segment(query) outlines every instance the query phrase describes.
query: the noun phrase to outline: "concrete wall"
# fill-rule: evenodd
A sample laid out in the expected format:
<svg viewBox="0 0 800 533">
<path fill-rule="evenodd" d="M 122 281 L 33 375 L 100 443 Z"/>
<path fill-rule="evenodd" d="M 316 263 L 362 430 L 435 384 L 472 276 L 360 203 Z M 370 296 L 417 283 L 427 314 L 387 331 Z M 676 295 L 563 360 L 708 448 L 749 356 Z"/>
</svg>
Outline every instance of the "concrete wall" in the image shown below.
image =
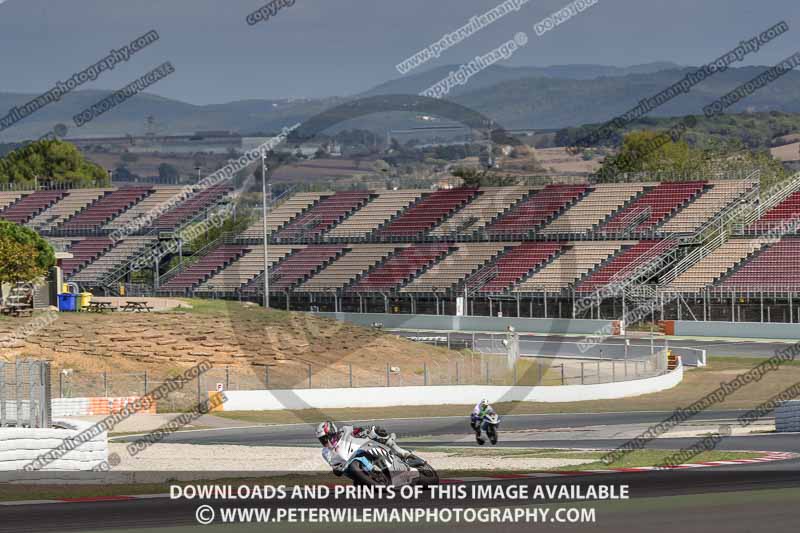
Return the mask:
<svg viewBox="0 0 800 533">
<path fill-rule="evenodd" d="M 504 332 L 510 324 L 520 333 L 547 333 L 592 334 L 603 328 L 612 328 L 613 321 L 604 320 L 570 319 L 505 318 L 489 317 L 459 317 L 451 316 L 366 313 L 317 313 L 321 316 L 368 326 L 376 322 L 383 324 L 384 329 L 413 329 L 443 331 L 471 331 Z"/>
<path fill-rule="evenodd" d="M 652 393 L 672 388 L 681 382 L 684 368 L 680 365 L 675 370 L 657 377 L 607 384 L 526 387 L 520 386 L 439 386 L 417 387 L 383 387 L 328 389 L 263 390 L 259 391 L 225 391 L 228 399 L 223 408 L 227 411 L 252 410 L 281 410 L 383 407 L 432 405 L 471 405 L 481 398 L 485 398 L 494 403 L 512 401 L 543 402 L 568 402 L 620 398 Z"/>
<path fill-rule="evenodd" d="M 800 432 L 800 400 L 794 400 L 785 402 L 775 409 L 775 423 L 777 432 Z"/>
<path fill-rule="evenodd" d="M 779 339 L 800 340 L 800 324 L 776 323 L 721 322 L 707 321 L 675 321 L 675 335 L 682 336 L 723 337 L 770 339 Z"/>
<path fill-rule="evenodd" d="M 67 420 L 57 420 L 53 422 L 54 428 L 40 429 L 8 427 L 10 428 L 0 428 L 0 471 L 20 470 L 38 457 L 58 447 L 66 440 L 74 437 L 84 430 L 90 427 L 91 423 Z M 107 459 L 108 455 L 107 433 L 103 432 L 93 439 L 68 452 L 61 458 L 54 461 L 41 470 L 49 471 L 88 471 Z"/>
</svg>

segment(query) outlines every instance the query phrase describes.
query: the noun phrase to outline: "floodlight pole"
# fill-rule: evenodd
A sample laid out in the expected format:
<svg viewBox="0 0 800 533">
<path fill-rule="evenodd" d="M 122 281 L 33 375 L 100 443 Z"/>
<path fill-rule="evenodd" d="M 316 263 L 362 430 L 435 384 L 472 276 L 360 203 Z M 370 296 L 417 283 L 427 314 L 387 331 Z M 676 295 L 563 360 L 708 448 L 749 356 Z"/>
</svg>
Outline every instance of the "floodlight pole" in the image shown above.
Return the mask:
<svg viewBox="0 0 800 533">
<path fill-rule="evenodd" d="M 267 216 L 267 191 L 266 168 L 266 151 L 262 150 L 262 207 L 263 238 L 264 254 L 264 263 L 263 286 L 264 290 L 263 303 L 264 308 L 269 308 L 270 304 L 269 295 L 269 278 L 268 239 Z"/>
</svg>

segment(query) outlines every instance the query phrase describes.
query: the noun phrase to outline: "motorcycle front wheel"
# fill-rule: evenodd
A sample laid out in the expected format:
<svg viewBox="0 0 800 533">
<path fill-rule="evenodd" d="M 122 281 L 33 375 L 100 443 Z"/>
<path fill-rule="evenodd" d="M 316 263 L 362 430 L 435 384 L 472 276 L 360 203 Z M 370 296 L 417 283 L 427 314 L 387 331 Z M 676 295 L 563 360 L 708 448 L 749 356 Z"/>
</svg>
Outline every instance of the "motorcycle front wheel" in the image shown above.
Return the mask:
<svg viewBox="0 0 800 533">
<path fill-rule="evenodd" d="M 495 427 L 490 425 L 487 429 L 487 434 L 489 438 L 492 445 L 496 444 L 498 440 L 497 431 Z"/>
<path fill-rule="evenodd" d="M 437 473 L 429 464 L 426 463 L 422 466 L 416 468 L 418 472 L 420 477 L 419 476 L 418 484 L 426 488 L 435 485 L 439 485 L 439 477 Z"/>
<path fill-rule="evenodd" d="M 377 468 L 373 468 L 371 471 L 367 471 L 363 464 L 359 461 L 354 461 L 350 467 L 350 476 L 354 483 L 354 485 L 369 485 L 367 486 L 389 485 L 390 481 L 384 473 Z"/>
</svg>

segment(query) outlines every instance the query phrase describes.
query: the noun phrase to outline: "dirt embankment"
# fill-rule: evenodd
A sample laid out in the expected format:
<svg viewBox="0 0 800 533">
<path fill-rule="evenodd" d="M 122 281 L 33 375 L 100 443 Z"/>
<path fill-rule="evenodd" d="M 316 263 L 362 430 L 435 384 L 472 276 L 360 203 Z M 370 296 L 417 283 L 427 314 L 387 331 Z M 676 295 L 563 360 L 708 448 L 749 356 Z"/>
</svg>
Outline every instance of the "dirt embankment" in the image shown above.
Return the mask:
<svg viewBox="0 0 800 533">
<path fill-rule="evenodd" d="M 154 378 L 159 375 L 175 375 L 185 368 L 205 360 L 217 367 L 229 367 L 236 377 L 249 373 L 262 380 L 267 366 L 272 386 L 300 384 L 308 379 L 309 365 L 316 387 L 335 381 L 338 386 L 349 386 L 351 367 L 354 385 L 384 384 L 388 365 L 398 380 L 421 380 L 425 363 L 433 369 L 447 366 L 450 360 L 460 357 L 457 353 L 412 342 L 371 329 L 297 313 L 289 313 L 233 303 L 192 301 L 193 309 L 153 313 L 60 314 L 54 322 L 34 334 L 5 343 L 0 358 L 10 361 L 19 356 L 53 360 L 56 369 L 69 368 L 77 372 L 131 373 L 149 371 Z M 7 339 L 32 319 L 0 319 L 0 338 Z"/>
</svg>

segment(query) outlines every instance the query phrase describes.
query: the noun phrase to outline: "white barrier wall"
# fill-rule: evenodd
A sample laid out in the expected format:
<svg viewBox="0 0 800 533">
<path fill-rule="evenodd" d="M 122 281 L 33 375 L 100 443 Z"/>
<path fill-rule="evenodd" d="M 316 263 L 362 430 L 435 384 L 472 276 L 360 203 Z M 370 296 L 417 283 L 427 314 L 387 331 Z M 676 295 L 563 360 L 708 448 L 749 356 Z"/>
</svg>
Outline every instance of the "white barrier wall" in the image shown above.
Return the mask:
<svg viewBox="0 0 800 533">
<path fill-rule="evenodd" d="M 22 470 L 24 466 L 46 453 L 59 447 L 65 440 L 73 438 L 93 424 L 85 422 L 62 420 L 53 421 L 54 428 L 45 429 L 27 428 L 0 428 L 0 471 Z M 41 470 L 50 471 L 85 471 L 90 470 L 108 458 L 107 433 L 103 432 L 91 440 L 68 452 L 61 458 L 54 461 Z"/>
<path fill-rule="evenodd" d="M 269 410 L 287 410 L 412 406 L 450 404 L 460 405 L 473 404 L 480 398 L 485 398 L 492 403 L 514 401 L 539 402 L 552 403 L 624 398 L 670 389 L 680 383 L 683 377 L 683 367 L 680 363 L 676 369 L 660 376 L 638 380 L 604 384 L 552 386 L 431 386 L 322 389 L 267 390 L 253 391 L 226 391 L 227 400 L 222 408 L 226 411 Z"/>
<path fill-rule="evenodd" d="M 785 402 L 775 409 L 775 423 L 777 432 L 800 432 L 800 400 L 794 400 Z"/>
</svg>

